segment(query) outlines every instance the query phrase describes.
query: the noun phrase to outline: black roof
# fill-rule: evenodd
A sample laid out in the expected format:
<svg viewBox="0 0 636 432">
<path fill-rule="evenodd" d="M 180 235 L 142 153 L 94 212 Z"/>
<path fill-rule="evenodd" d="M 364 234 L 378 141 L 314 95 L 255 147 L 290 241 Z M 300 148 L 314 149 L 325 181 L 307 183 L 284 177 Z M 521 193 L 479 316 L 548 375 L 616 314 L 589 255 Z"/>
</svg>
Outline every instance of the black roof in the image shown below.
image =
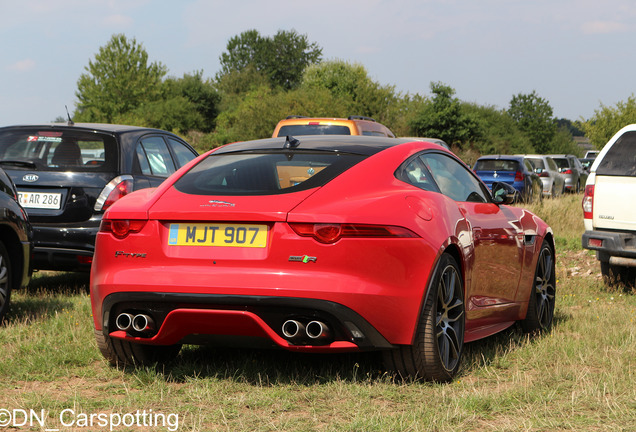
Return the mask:
<svg viewBox="0 0 636 432">
<path fill-rule="evenodd" d="M 302 136 L 289 137 L 291 141 L 298 140 L 298 144 L 291 147 L 285 147 L 288 137 L 280 137 L 257 140 L 232 143 L 217 149 L 213 154 L 219 154 L 235 152 L 271 150 L 287 150 L 300 151 L 304 150 L 327 151 L 368 155 L 371 155 L 393 146 L 408 142 L 412 142 L 413 140 L 384 137 L 353 135 L 300 135 Z"/>
<path fill-rule="evenodd" d="M 0 127 L 0 130 L 9 129 L 32 128 L 61 129 L 59 130 L 70 129 L 78 129 L 90 131 L 94 131 L 114 133 L 118 133 L 132 131 L 161 131 L 157 129 L 145 127 L 102 123 L 74 123 L 69 125 L 68 123 L 42 123 L 38 124 L 30 124 L 12 125 Z"/>
</svg>

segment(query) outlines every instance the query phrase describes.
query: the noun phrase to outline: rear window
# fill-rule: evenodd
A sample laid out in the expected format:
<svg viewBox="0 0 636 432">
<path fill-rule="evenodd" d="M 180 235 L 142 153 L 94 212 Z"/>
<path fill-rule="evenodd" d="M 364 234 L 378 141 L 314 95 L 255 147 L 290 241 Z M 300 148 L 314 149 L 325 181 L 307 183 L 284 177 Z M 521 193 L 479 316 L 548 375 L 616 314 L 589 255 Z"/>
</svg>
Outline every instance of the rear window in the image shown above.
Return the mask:
<svg viewBox="0 0 636 432">
<path fill-rule="evenodd" d="M 626 132 L 611 146 L 599 164 L 596 171 L 598 175 L 625 176 L 636 177 L 636 132 Z"/>
<path fill-rule="evenodd" d="M 28 170 L 106 172 L 117 170 L 117 148 L 115 139 L 111 136 L 79 131 L 65 130 L 20 129 L 0 132 L 0 161 L 4 167 L 23 168 Z"/>
<path fill-rule="evenodd" d="M 556 164 L 558 168 L 569 168 L 569 162 L 567 158 L 553 158 L 553 159 Z"/>
<path fill-rule="evenodd" d="M 513 160 L 491 159 L 486 159 L 484 160 L 479 160 L 476 162 L 474 170 L 477 171 L 512 171 L 517 172 L 519 166 L 518 161 Z"/>
<path fill-rule="evenodd" d="M 536 169 L 542 169 L 542 170 L 546 168 L 543 159 L 537 158 L 532 158 L 528 159 L 530 160 Z"/>
<path fill-rule="evenodd" d="M 322 186 L 366 157 L 361 155 L 323 152 L 275 151 L 277 152 L 251 152 L 212 154 L 200 162 L 178 180 L 175 184 L 176 189 L 184 193 L 200 195 L 268 195 L 286 193 Z"/>
<path fill-rule="evenodd" d="M 278 136 L 314 135 L 351 135 L 349 127 L 340 125 L 315 125 L 310 124 L 306 125 L 292 125 L 282 126 L 279 130 Z"/>
</svg>

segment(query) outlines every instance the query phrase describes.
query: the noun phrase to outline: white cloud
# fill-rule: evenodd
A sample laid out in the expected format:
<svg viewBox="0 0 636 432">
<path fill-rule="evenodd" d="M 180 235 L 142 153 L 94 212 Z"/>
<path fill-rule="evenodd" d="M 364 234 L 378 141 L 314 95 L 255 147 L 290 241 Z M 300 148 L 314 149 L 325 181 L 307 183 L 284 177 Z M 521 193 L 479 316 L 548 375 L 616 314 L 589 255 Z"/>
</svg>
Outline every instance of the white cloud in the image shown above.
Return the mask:
<svg viewBox="0 0 636 432">
<path fill-rule="evenodd" d="M 126 28 L 131 27 L 134 21 L 130 16 L 124 15 L 116 14 L 114 15 L 109 15 L 104 18 L 102 22 L 105 26 L 109 27 Z"/>
<path fill-rule="evenodd" d="M 35 66 L 35 61 L 31 59 L 25 59 L 12 64 L 6 68 L 10 70 L 22 72 L 32 70 Z"/>
<path fill-rule="evenodd" d="M 582 24 L 582 29 L 583 33 L 588 34 L 608 34 L 622 32 L 627 30 L 629 28 L 624 24 L 619 22 L 613 21 L 590 21 Z"/>
</svg>

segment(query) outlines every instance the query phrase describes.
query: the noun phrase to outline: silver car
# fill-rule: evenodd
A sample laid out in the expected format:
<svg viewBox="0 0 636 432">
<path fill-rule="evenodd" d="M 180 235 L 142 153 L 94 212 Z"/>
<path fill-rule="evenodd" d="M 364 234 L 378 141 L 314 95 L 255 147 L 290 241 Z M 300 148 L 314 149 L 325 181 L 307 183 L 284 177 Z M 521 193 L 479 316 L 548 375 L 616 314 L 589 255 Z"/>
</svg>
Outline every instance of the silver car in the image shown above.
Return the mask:
<svg viewBox="0 0 636 432">
<path fill-rule="evenodd" d="M 551 156 L 534 154 L 525 154 L 527 155 L 522 155 L 531 161 L 535 168 L 535 171 L 539 176 L 543 184 L 543 196 L 548 197 L 554 197 L 562 195 L 565 191 L 565 177 L 558 171 L 560 170 Z"/>
<path fill-rule="evenodd" d="M 565 187 L 568 192 L 579 193 L 586 182 L 588 175 L 578 158 L 576 156 L 569 154 L 565 154 L 561 155 L 550 155 L 554 160 L 558 167 L 560 172 L 565 178 Z"/>
</svg>

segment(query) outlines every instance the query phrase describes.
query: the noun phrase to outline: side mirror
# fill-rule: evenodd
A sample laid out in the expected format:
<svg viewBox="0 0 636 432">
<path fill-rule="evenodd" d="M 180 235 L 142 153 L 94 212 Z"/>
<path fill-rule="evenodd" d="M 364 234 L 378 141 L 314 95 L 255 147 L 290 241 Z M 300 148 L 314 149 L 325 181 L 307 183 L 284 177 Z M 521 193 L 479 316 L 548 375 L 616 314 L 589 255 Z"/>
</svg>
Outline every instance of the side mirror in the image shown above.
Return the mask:
<svg viewBox="0 0 636 432">
<path fill-rule="evenodd" d="M 517 194 L 516 189 L 510 185 L 506 183 L 500 182 L 493 182 L 491 187 L 493 199 L 494 203 L 498 204 L 511 204 L 515 201 Z"/>
</svg>

